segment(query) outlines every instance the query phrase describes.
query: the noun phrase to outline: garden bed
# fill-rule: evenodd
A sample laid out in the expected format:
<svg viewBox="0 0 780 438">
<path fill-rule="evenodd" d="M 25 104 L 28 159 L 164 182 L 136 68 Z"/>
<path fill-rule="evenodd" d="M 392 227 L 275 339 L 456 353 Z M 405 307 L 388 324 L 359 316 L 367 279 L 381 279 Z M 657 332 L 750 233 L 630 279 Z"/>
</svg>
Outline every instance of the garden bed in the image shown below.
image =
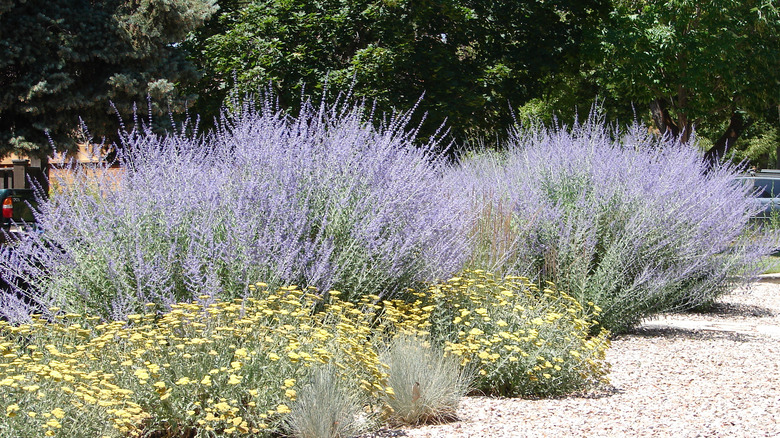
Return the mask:
<svg viewBox="0 0 780 438">
<path fill-rule="evenodd" d="M 780 412 L 780 337 L 757 332 L 750 333 L 749 327 L 780 327 L 780 283 L 762 282 L 745 291 L 738 291 L 722 298 L 711 313 L 674 315 L 664 328 L 652 320 L 633 332 L 614 339 L 607 358 L 612 365 L 611 384 L 607 390 L 582 396 L 539 400 L 468 397 L 463 400 L 458 411 L 461 421 L 448 424 L 384 432 L 371 436 L 446 437 L 549 437 L 571 436 L 594 437 L 628 436 L 709 437 L 767 437 L 780 435 L 780 421 L 774 413 Z M 684 328 L 672 321 L 696 321 L 721 326 L 724 330 Z M 729 325 L 743 329 L 730 331 Z"/>
</svg>

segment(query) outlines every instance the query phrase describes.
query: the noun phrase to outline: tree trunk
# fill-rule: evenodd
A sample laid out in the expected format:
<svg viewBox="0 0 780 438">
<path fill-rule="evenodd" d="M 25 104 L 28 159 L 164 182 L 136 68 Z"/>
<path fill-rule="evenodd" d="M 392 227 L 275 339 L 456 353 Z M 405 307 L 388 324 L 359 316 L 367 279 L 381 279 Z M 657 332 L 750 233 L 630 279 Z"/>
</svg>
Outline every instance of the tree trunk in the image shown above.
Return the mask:
<svg viewBox="0 0 780 438">
<path fill-rule="evenodd" d="M 776 169 L 780 169 L 780 142 L 777 143 L 776 151 L 775 160 L 776 158 L 775 167 Z M 778 110 L 778 118 L 780 121 L 780 106 L 779 104 L 777 108 Z"/>
<path fill-rule="evenodd" d="M 778 143 L 776 149 L 775 160 L 775 169 L 780 169 L 780 143 Z"/>
<path fill-rule="evenodd" d="M 739 137 L 750 125 L 750 123 L 746 123 L 742 114 L 738 112 L 734 111 L 731 116 L 729 124 L 726 130 L 714 144 L 712 148 L 705 153 L 705 159 L 708 163 L 709 166 L 713 166 L 721 159 L 725 156 L 727 151 L 733 146 Z"/>
<path fill-rule="evenodd" d="M 676 138 L 679 134 L 679 129 L 669 114 L 667 103 L 662 99 L 656 99 L 649 104 L 654 122 L 659 131 L 662 136 L 669 136 Z"/>
<path fill-rule="evenodd" d="M 691 123 L 687 116 L 685 110 L 687 107 L 688 94 L 686 89 L 682 85 L 678 86 L 677 101 L 675 106 L 678 120 L 677 125 L 680 141 L 683 143 L 688 143 L 691 137 L 692 131 Z"/>
<path fill-rule="evenodd" d="M 692 128 L 691 124 L 684 113 L 680 113 L 678 116 L 678 130 L 681 130 L 679 136 L 681 143 L 688 143 L 691 137 L 692 133 Z"/>
</svg>

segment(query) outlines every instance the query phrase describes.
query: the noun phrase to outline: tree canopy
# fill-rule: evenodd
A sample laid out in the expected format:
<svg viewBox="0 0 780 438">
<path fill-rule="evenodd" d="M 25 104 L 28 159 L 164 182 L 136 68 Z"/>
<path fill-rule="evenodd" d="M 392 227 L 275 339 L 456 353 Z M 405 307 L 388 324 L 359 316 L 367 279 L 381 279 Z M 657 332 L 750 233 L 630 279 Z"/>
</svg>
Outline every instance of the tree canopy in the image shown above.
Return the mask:
<svg viewBox="0 0 780 438">
<path fill-rule="evenodd" d="M 695 127 L 712 160 L 744 137 L 738 159 L 768 152 L 780 139 L 780 21 L 777 0 L 540 0 L 517 2 L 478 0 L 54 0 L 0 0 L 0 156 L 15 150 L 34 155 L 47 153 L 50 138 L 60 147 L 71 146 L 81 116 L 95 136 L 110 136 L 117 131 L 117 112 L 125 117 L 151 96 L 152 113 L 181 112 L 198 96 L 193 111 L 209 121 L 234 97 L 243 97 L 271 87 L 282 108 L 294 111 L 304 97 L 320 100 L 328 87 L 336 91 L 352 90 L 354 96 L 375 102 L 378 114 L 417 108 L 416 117 L 428 116 L 420 134 L 427 138 L 444 123 L 459 143 L 499 137 L 520 118 L 528 116 L 566 117 L 586 108 L 598 97 L 605 113 L 625 119 L 635 115 L 657 128 L 659 133 L 688 138 Z"/>
<path fill-rule="evenodd" d="M 50 140 L 63 149 L 73 148 L 80 117 L 95 136 L 110 136 L 116 133 L 119 114 L 126 117 L 132 113 L 134 104 L 145 104 L 148 96 L 152 98 L 154 112 L 183 110 L 185 97 L 178 93 L 177 84 L 181 79 L 194 78 L 197 72 L 186 60 L 178 44 L 217 10 L 216 0 L 0 0 L 0 156 L 16 151 L 32 156 L 44 156 L 50 151 Z"/>
<path fill-rule="evenodd" d="M 549 75 L 576 67 L 583 29 L 596 22 L 604 3 L 600 0 L 577 1 L 499 2 L 464 0 L 310 0 L 303 1 L 263 0 L 243 2 L 233 0 L 220 2 L 221 16 L 198 31 L 189 43 L 192 59 L 207 72 L 198 89 L 201 96 L 198 109 L 213 114 L 232 92 L 253 93 L 271 83 L 283 107 L 296 107 L 302 94 L 321 96 L 326 83 L 336 90 L 352 89 L 354 95 L 374 100 L 380 112 L 409 109 L 424 95 L 417 112 L 428 114 L 427 132 L 435 131 L 444 120 L 461 140 L 477 132 L 499 132 L 511 124 L 510 104 L 519 104 L 543 92 L 543 83 Z"/>
<path fill-rule="evenodd" d="M 780 104 L 780 16 L 775 0 L 614 0 L 608 20 L 596 35 L 598 60 L 595 66 L 597 81 L 601 90 L 637 104 L 649 105 L 654 123 L 661 132 L 688 139 L 694 126 L 714 139 L 709 156 L 723 155 L 727 146 L 732 146 L 752 121 L 763 118 L 767 110 Z"/>
</svg>

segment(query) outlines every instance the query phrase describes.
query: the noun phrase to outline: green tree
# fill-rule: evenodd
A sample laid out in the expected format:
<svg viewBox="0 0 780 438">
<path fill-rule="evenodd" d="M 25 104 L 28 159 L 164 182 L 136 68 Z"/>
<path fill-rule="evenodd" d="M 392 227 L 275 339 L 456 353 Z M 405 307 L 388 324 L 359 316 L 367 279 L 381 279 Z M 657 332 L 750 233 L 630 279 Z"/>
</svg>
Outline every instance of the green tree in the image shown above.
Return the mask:
<svg viewBox="0 0 780 438">
<path fill-rule="evenodd" d="M 518 106 L 544 92 L 543 82 L 550 75 L 577 68 L 583 30 L 594 23 L 604 9 L 605 0 L 508 2 L 465 0 L 266 0 L 244 1 L 220 1 L 220 17 L 200 29 L 188 42 L 192 57 L 207 73 L 199 88 L 199 112 L 213 114 L 233 92 L 252 93 L 271 84 L 282 107 L 295 108 L 302 94 L 320 98 L 326 83 L 334 90 L 352 89 L 354 95 L 375 101 L 379 112 L 405 110 L 414 106 L 423 94 L 416 115 L 428 114 L 423 136 L 430 134 L 446 120 L 455 138 L 464 139 L 492 132 L 501 132 L 512 123 L 510 105 Z"/>
<path fill-rule="evenodd" d="M 152 112 L 181 111 L 186 98 L 177 92 L 177 82 L 195 78 L 197 72 L 187 61 L 177 44 L 218 10 L 214 0 L 0 0 L 0 156 L 15 151 L 32 156 L 44 156 L 50 151 L 49 140 L 53 140 L 58 148 L 69 149 L 74 146 L 80 118 L 84 121 L 93 135 L 109 137 L 117 132 L 118 113 L 124 117 L 131 116 L 135 103 L 144 104 L 148 95 L 153 100 Z"/>
<path fill-rule="evenodd" d="M 776 0 L 614 0 L 611 13 L 596 38 L 599 61 L 595 68 L 598 83 L 602 91 L 649 107 L 652 119 L 661 133 L 679 136 L 685 141 L 689 140 L 694 125 L 700 134 L 710 137 L 713 144 L 707 158 L 722 157 L 754 120 L 761 119 L 768 109 L 777 106 L 780 101 L 780 16 Z"/>
</svg>

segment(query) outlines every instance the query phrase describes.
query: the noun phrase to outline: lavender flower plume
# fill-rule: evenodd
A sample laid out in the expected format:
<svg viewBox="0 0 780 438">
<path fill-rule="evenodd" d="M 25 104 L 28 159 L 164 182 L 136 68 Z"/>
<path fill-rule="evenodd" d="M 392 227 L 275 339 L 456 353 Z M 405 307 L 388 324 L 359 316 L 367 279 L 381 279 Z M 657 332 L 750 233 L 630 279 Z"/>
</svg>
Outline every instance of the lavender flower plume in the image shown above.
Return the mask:
<svg viewBox="0 0 780 438">
<path fill-rule="evenodd" d="M 542 284 L 550 280 L 585 303 L 592 302 L 604 309 L 599 321 L 613 331 L 623 331 L 657 313 L 706 305 L 756 273 L 762 258 L 780 245 L 776 234 L 766 234 L 751 225 L 750 218 L 758 212 L 750 188 L 734 181 L 739 169 L 725 164 L 707 172 L 700 151 L 690 145 L 656 139 L 636 123 L 619 133 L 593 117 L 575 126 L 514 131 L 505 154 L 484 154 L 465 161 L 451 176 L 466 185 L 458 192 L 471 199 L 475 210 L 483 213 L 472 230 L 479 244 L 470 265 L 507 274 L 529 275 Z"/>
<path fill-rule="evenodd" d="M 119 318 L 142 309 L 146 301 L 166 305 L 206 295 L 232 298 L 247 295 L 247 285 L 259 281 L 275 285 L 291 284 L 341 290 L 347 300 L 370 293 L 388 299 L 421 281 L 444 277 L 458 270 L 469 253 L 465 230 L 468 219 L 461 205 L 452 201 L 441 182 L 447 163 L 435 153 L 435 142 L 418 148 L 413 142 L 415 132 L 406 128 L 408 117 L 402 114 L 375 128 L 363 106 L 340 104 L 304 107 L 297 117 L 287 116 L 266 103 L 258 107 L 247 104 L 225 114 L 217 130 L 206 136 L 189 135 L 183 130 L 160 137 L 139 124 L 124 134 L 119 156 L 120 172 L 99 164 L 95 169 L 74 165 L 66 178 L 52 182 L 60 189 L 50 200 L 41 199 L 37 218 L 44 232 L 28 245 L 15 248 L 14 256 L 0 256 L 0 276 L 12 280 L 17 278 L 35 284 L 35 294 L 65 309 L 92 310 L 106 317 Z M 13 302 L 9 311 L 18 316 L 18 303 Z"/>
</svg>

